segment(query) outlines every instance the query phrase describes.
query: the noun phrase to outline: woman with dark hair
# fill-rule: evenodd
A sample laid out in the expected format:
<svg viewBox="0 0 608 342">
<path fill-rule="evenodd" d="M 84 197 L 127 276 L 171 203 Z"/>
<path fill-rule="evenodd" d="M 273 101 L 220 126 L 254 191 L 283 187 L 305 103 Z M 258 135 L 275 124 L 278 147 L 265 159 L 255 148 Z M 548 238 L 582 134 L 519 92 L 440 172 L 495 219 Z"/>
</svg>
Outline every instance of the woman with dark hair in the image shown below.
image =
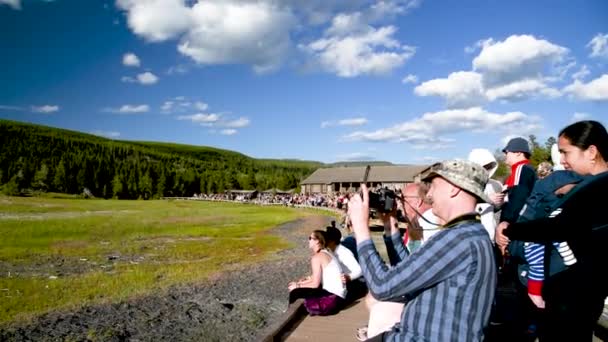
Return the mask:
<svg viewBox="0 0 608 342">
<path fill-rule="evenodd" d="M 289 305 L 300 298 L 305 299 L 305 305 L 310 314 L 316 314 L 320 315 L 334 313 L 337 311 L 342 301 L 346 295 L 346 286 L 342 280 L 342 274 L 343 272 L 338 260 L 334 255 L 327 247 L 327 241 L 326 232 L 321 230 L 315 230 L 308 238 L 308 246 L 312 253 L 311 262 L 312 274 L 297 281 L 290 282 L 288 286 L 289 292 Z"/>
<path fill-rule="evenodd" d="M 544 243 L 546 252 L 553 248 L 553 242 L 560 242 L 558 250 L 564 261 L 565 270 L 551 276 L 547 274 L 549 259 L 545 253 L 545 280 L 542 290 L 542 296 L 545 302 L 546 331 L 541 332 L 540 341 L 591 341 L 593 334 L 593 330 L 602 311 L 605 299 L 608 294 L 608 255 L 604 252 L 608 245 L 608 216 L 605 212 L 606 206 L 603 200 L 608 192 L 608 133 L 603 125 L 595 121 L 581 121 L 568 126 L 560 132 L 558 142 L 562 165 L 567 169 L 587 178 L 564 196 L 562 201 L 547 218 L 510 224 L 503 232 L 509 239 L 516 240 Z"/>
</svg>

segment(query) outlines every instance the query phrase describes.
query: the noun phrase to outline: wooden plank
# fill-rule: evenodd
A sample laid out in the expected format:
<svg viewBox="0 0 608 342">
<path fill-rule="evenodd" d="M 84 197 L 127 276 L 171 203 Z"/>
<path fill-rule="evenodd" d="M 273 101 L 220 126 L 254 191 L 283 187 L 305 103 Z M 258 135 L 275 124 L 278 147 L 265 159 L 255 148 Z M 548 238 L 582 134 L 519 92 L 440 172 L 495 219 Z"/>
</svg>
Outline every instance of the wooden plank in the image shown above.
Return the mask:
<svg viewBox="0 0 608 342">
<path fill-rule="evenodd" d="M 296 326 L 290 331 L 285 333 L 287 336 L 281 339 L 289 342 L 312 341 L 318 342 L 323 341 L 341 342 L 342 341 L 355 341 L 356 328 L 367 325 L 368 316 L 368 312 L 365 307 L 364 300 L 360 299 L 348 307 L 339 312 L 338 314 L 330 316 L 307 316 Z"/>
</svg>

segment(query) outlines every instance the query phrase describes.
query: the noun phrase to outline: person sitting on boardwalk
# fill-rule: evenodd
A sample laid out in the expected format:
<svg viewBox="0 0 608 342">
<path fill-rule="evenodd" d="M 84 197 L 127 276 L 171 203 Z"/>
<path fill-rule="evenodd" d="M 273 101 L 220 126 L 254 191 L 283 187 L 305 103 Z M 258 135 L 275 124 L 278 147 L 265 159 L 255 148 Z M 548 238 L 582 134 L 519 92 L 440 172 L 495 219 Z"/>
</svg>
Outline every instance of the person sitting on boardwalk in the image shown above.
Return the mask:
<svg viewBox="0 0 608 342">
<path fill-rule="evenodd" d="M 346 286 L 342 280 L 342 269 L 338 260 L 332 252 L 326 248 L 326 235 L 324 231 L 315 229 L 309 237 L 309 248 L 312 252 L 311 263 L 312 274 L 297 281 L 290 282 L 288 286 L 289 292 L 289 305 L 300 298 L 305 299 L 305 306 L 309 313 L 315 315 L 319 315 L 332 314 L 338 311 L 346 295 Z"/>
<path fill-rule="evenodd" d="M 428 195 L 433 200 L 433 213 L 445 222 L 442 229 L 416 251 L 391 268 L 385 265 L 372 242 L 369 227 L 369 196 L 366 185 L 362 185 L 362 194 L 353 196 L 349 204 L 349 212 L 355 233 L 360 262 L 369 290 L 376 299 L 383 301 L 408 302 L 401 316 L 401 321 L 390 330 L 378 335 L 370 340 L 409 341 L 421 340 L 440 341 L 483 341 L 484 329 L 488 321 L 496 284 L 496 268 L 493 260 L 492 243 L 475 210 L 478 201 L 490 201 L 483 192 L 489 175 L 481 166 L 464 160 L 451 160 L 434 165 L 425 180 L 432 182 Z"/>
<path fill-rule="evenodd" d="M 360 298 L 367 293 L 367 288 L 363 278 L 361 268 L 357 260 L 351 251 L 340 243 L 342 236 L 340 230 L 333 226 L 326 227 L 327 248 L 331 250 L 337 258 L 344 272 L 342 275 L 342 281 L 346 284 L 347 292 L 347 302 Z"/>
</svg>

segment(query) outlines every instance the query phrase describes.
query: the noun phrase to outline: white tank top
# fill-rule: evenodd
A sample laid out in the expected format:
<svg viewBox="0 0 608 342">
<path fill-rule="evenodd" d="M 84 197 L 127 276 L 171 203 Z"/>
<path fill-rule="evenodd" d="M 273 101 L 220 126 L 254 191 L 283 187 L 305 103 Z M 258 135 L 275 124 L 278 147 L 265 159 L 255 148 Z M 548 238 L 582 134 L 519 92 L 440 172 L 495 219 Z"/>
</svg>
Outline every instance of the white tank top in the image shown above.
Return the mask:
<svg viewBox="0 0 608 342">
<path fill-rule="evenodd" d="M 342 270 L 337 258 L 331 252 L 326 249 L 320 251 L 327 254 L 331 259 L 329 263 L 323 268 L 322 273 L 322 288 L 329 292 L 334 294 L 344 299 L 346 295 L 346 287 L 341 278 Z"/>
</svg>

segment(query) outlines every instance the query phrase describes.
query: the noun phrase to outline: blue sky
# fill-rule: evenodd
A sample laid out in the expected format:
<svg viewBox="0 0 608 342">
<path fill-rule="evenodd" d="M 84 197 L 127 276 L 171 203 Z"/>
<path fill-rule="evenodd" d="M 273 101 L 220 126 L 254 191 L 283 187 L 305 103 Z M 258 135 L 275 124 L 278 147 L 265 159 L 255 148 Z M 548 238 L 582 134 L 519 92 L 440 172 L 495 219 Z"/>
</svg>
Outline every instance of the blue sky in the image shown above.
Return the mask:
<svg viewBox="0 0 608 342">
<path fill-rule="evenodd" d="M 472 148 L 499 149 L 510 136 L 534 134 L 543 142 L 566 125 L 579 119 L 594 119 L 608 124 L 608 1 L 545 0 L 539 1 L 309 0 L 122 0 L 112 1 L 52 0 L 0 0 L 0 118 L 43 124 L 126 140 L 162 141 L 227 148 L 258 158 L 291 158 L 331 162 L 347 160 L 377 160 L 418 164 L 456 157 L 464 158 Z"/>
</svg>

